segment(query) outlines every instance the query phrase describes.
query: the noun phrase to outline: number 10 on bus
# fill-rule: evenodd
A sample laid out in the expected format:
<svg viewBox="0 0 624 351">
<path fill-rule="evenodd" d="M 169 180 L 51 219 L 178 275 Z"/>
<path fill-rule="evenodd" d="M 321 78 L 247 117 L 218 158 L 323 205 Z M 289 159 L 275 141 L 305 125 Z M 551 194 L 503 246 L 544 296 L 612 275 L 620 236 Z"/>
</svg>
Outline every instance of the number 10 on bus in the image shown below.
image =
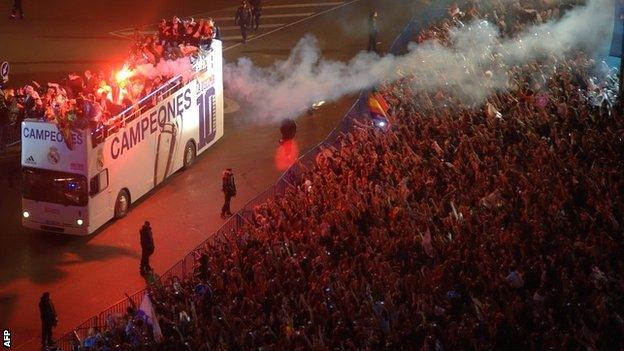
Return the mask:
<svg viewBox="0 0 624 351">
<path fill-rule="evenodd" d="M 215 92 L 215 88 L 211 87 L 203 93 L 199 94 L 197 98 L 197 104 L 199 108 L 199 136 L 198 149 L 202 148 L 211 142 L 215 137 L 217 128 L 216 124 L 217 120 L 217 115 L 215 106 L 216 102 Z"/>
</svg>

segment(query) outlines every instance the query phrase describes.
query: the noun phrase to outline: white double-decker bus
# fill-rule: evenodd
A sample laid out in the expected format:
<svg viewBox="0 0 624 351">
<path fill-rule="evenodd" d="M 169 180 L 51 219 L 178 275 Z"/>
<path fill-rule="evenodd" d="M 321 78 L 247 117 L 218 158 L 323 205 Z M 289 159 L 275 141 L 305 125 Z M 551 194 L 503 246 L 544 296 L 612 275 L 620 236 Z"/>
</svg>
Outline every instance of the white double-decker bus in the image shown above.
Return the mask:
<svg viewBox="0 0 624 351">
<path fill-rule="evenodd" d="M 125 216 L 131 204 L 147 193 L 176 171 L 193 163 L 195 157 L 219 140 L 223 134 L 223 107 L 222 46 L 221 41 L 214 40 L 209 50 L 201 51 L 198 57 L 194 58 L 192 70 L 176 76 L 144 98 L 135 106 L 114 117 L 113 122 L 97 129 L 71 130 L 71 149 L 64 140 L 56 124 L 33 120 L 25 120 L 22 124 L 22 151 L 21 160 L 23 172 L 22 223 L 25 227 L 46 231 L 79 235 L 91 234 L 111 219 Z"/>
</svg>

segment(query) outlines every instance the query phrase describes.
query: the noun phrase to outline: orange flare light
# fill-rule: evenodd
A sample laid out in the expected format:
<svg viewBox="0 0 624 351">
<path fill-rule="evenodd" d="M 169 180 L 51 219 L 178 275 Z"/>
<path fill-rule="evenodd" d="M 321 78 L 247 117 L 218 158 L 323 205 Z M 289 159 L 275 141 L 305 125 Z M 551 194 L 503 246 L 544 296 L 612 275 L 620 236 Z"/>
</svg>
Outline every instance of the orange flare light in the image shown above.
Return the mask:
<svg viewBox="0 0 624 351">
<path fill-rule="evenodd" d="M 124 67 L 119 71 L 115 74 L 116 81 L 119 83 L 121 83 L 133 76 L 133 72 L 132 71 L 128 69 L 128 67 L 124 65 Z"/>
<path fill-rule="evenodd" d="M 294 139 L 285 141 L 277 148 L 275 156 L 275 166 L 277 170 L 283 171 L 287 169 L 296 162 L 299 156 L 299 149 L 297 144 Z"/>
</svg>

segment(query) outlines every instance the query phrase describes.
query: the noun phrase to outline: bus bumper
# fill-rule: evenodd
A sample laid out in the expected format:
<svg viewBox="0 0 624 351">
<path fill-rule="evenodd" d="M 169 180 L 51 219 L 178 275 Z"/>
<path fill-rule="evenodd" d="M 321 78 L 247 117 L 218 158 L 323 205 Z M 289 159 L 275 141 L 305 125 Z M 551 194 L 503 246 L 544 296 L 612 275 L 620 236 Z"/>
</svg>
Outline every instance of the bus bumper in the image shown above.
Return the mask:
<svg viewBox="0 0 624 351">
<path fill-rule="evenodd" d="M 49 232 L 62 234 L 75 235 L 89 235 L 89 229 L 87 225 L 79 226 L 72 226 L 64 224 L 57 224 L 41 223 L 30 220 L 22 217 L 22 226 L 27 228 Z"/>
</svg>

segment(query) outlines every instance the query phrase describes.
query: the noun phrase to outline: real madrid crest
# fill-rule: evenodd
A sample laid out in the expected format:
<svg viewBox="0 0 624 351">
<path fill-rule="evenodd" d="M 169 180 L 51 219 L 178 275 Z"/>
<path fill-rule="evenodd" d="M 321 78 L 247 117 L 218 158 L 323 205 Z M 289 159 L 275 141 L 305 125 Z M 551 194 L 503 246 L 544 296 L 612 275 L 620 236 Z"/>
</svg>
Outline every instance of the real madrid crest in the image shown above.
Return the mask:
<svg viewBox="0 0 624 351">
<path fill-rule="evenodd" d="M 50 147 L 47 156 L 47 160 L 48 160 L 50 164 L 55 165 L 59 163 L 60 161 L 60 155 L 57 148 L 55 147 Z"/>
</svg>

